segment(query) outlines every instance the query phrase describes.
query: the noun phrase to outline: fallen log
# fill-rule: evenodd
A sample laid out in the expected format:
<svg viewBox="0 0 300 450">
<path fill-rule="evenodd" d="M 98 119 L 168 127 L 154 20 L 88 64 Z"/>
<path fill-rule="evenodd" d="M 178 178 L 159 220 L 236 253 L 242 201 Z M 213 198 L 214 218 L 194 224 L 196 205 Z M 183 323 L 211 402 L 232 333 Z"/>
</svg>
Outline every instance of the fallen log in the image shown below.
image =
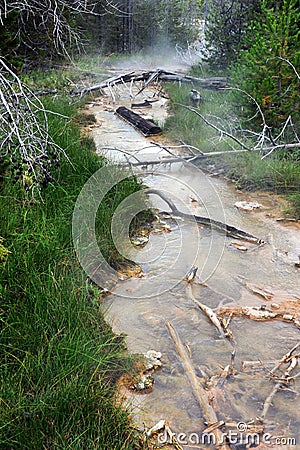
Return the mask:
<svg viewBox="0 0 300 450">
<path fill-rule="evenodd" d="M 183 213 L 179 211 L 175 214 L 184 219 L 190 220 L 194 220 L 198 223 L 214 228 L 223 232 L 228 236 L 230 236 L 236 239 L 239 239 L 254 243 L 258 245 L 264 243 L 264 241 L 251 234 L 248 233 L 233 226 L 228 225 L 224 223 L 213 219 L 195 215 L 193 216 L 189 214 Z M 163 213 L 167 214 L 166 212 Z"/>
<path fill-rule="evenodd" d="M 97 84 L 73 91 L 71 91 L 71 95 L 78 95 L 82 96 L 91 92 L 113 86 L 117 84 L 131 83 L 139 81 L 145 81 L 144 85 L 139 92 L 141 92 L 151 83 L 155 81 L 173 81 L 197 84 L 198 85 L 203 88 L 210 89 L 221 89 L 226 87 L 228 80 L 224 77 L 220 77 L 200 78 L 174 72 L 164 71 L 166 70 L 158 69 L 157 70 L 145 72 L 129 72 L 111 77 Z"/>
<path fill-rule="evenodd" d="M 185 75 L 174 73 L 162 71 L 158 78 L 159 80 L 164 81 L 174 81 L 190 83 L 197 84 L 203 88 L 216 90 L 224 88 L 228 82 L 227 78 L 223 77 L 219 77 L 201 78 Z"/>
<path fill-rule="evenodd" d="M 144 161 L 133 163 L 129 163 L 133 166 L 149 166 L 163 164 L 167 164 L 178 163 L 183 161 L 190 162 L 194 162 L 201 159 L 212 158 L 224 155 L 235 154 L 247 153 L 252 152 L 261 152 L 268 151 L 271 149 L 275 149 L 274 147 L 263 147 L 261 148 L 252 148 L 248 150 L 244 149 L 228 150 L 223 151 L 209 152 L 205 153 L 200 151 L 202 153 L 192 156 L 187 156 L 183 157 L 179 156 L 175 158 L 165 159 L 160 159 Z M 276 149 L 287 150 L 290 148 L 300 147 L 300 143 L 293 144 L 287 144 L 277 145 Z"/>
<path fill-rule="evenodd" d="M 145 119 L 136 113 L 123 106 L 117 108 L 116 113 L 117 116 L 124 120 L 128 123 L 132 125 L 145 136 L 149 136 L 158 135 L 162 133 L 162 129 L 150 121 Z"/>
<path fill-rule="evenodd" d="M 215 411 L 209 402 L 206 391 L 202 386 L 196 374 L 194 369 L 190 358 L 181 340 L 173 326 L 170 322 L 166 322 L 167 327 L 170 335 L 174 343 L 178 353 L 181 359 L 193 391 L 195 397 L 200 405 L 202 409 L 205 420 L 209 423 L 214 423 L 219 422 Z M 216 443 L 215 448 L 218 448 L 220 450 L 230 450 L 230 445 L 224 442 L 224 435 L 219 428 L 217 428 L 210 430 L 214 435 L 216 439 Z"/>
<path fill-rule="evenodd" d="M 171 213 L 163 211 L 162 214 L 177 216 L 184 219 L 195 221 L 198 223 L 217 229 L 236 239 L 242 239 L 256 244 L 260 244 L 264 242 L 264 241 L 248 233 L 231 226 L 224 223 L 210 218 L 189 214 L 179 211 L 172 201 L 165 196 L 165 194 L 158 190 L 154 189 L 149 189 L 145 190 L 145 194 L 156 194 L 166 202 L 171 209 Z"/>
</svg>

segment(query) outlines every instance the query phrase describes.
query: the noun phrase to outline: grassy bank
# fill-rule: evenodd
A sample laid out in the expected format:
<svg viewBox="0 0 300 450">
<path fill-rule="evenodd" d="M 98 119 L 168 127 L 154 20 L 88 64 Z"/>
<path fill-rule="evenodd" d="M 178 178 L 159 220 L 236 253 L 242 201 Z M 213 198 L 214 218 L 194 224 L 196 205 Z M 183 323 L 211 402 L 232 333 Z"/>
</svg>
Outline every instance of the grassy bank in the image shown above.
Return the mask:
<svg viewBox="0 0 300 450">
<path fill-rule="evenodd" d="M 117 377 L 130 366 L 123 337 L 114 335 L 100 313 L 97 292 L 93 300 L 87 299 L 85 284 L 86 277 L 76 259 L 71 243 L 71 223 L 74 203 L 84 183 L 105 162 L 94 153 L 93 143 L 82 135 L 74 120 L 64 120 L 60 117 L 49 115 L 50 134 L 56 142 L 66 150 L 72 164 L 63 159 L 55 175 L 58 183 L 50 184 L 42 192 L 43 202 L 25 202 L 19 184 L 14 184 L 8 173 L 2 172 L 0 188 L 0 235 L 4 240 L 0 243 L 11 252 L 5 255 L 2 247 L 0 265 L 0 353 L 1 357 L 0 394 L 0 448 L 21 450 L 62 449 L 137 449 L 137 440 L 133 434 L 128 413 L 115 402 Z M 110 238 L 110 218 L 113 211 L 124 197 L 140 188 L 134 179 L 127 180 L 107 196 L 106 203 L 98 210 L 98 225 L 103 244 L 102 250 L 108 260 L 116 262 L 116 253 Z M 71 106 L 68 98 L 59 97 L 54 101 L 44 98 L 47 108 L 55 110 L 71 118 L 75 116 L 77 107 Z"/>
<path fill-rule="evenodd" d="M 275 152 L 269 157 L 262 160 L 258 152 L 247 152 L 246 154 L 226 155 L 206 159 L 197 163 L 203 167 L 214 165 L 214 170 L 222 169 L 224 173 L 237 183 L 240 188 L 251 190 L 266 190 L 286 195 L 290 203 L 289 214 L 300 219 L 300 161 L 282 152 Z M 170 84 L 165 87 L 169 95 L 172 112 L 166 123 L 165 130 L 172 139 L 182 140 L 186 143 L 197 147 L 204 152 L 225 151 L 240 148 L 238 144 L 224 134 L 220 140 L 220 133 L 209 126 L 196 114 L 184 108 L 178 104 L 189 105 L 189 94 L 191 87 L 187 85 Z M 231 93 L 227 91 L 218 91 L 202 90 L 203 102 L 200 106 L 199 112 L 209 121 L 245 142 L 245 138 L 241 135 L 241 127 L 234 108 L 234 99 Z M 251 148 L 250 139 L 247 143 Z"/>
</svg>

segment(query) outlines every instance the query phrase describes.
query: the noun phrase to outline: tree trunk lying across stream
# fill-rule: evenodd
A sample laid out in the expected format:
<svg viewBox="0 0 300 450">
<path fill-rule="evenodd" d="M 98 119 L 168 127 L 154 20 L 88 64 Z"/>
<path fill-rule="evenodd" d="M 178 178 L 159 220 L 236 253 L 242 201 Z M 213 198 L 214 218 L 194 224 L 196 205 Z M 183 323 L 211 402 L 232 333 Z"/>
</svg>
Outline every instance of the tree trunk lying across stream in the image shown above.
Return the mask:
<svg viewBox="0 0 300 450">
<path fill-rule="evenodd" d="M 144 89 L 151 83 L 155 81 L 174 81 L 197 84 L 203 88 L 210 89 L 219 89 L 227 87 L 228 82 L 227 78 L 221 77 L 199 78 L 180 73 L 172 72 L 161 69 L 156 69 L 158 70 L 143 72 L 137 72 L 133 71 L 111 77 L 97 84 L 72 91 L 71 94 L 82 96 L 93 91 L 100 90 L 100 91 L 105 88 L 110 88 L 117 84 L 131 83 L 139 81 L 144 81 L 144 84 L 140 91 L 140 92 Z"/>
<path fill-rule="evenodd" d="M 151 121 L 147 120 L 125 107 L 123 106 L 116 109 L 116 114 L 124 120 L 132 125 L 145 136 L 149 136 L 158 135 L 162 133 L 162 129 Z"/>
</svg>

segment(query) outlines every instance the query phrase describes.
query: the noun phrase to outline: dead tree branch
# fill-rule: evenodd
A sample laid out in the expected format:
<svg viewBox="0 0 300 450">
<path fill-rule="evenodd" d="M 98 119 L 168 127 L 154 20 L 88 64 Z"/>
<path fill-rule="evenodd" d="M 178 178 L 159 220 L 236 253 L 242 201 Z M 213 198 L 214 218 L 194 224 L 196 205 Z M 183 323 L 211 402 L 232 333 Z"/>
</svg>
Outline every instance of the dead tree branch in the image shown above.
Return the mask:
<svg viewBox="0 0 300 450">
<path fill-rule="evenodd" d="M 193 112 L 198 116 L 209 126 L 219 132 L 221 136 L 224 135 L 228 137 L 237 143 L 244 149 L 248 151 L 252 150 L 249 148 L 241 141 L 233 135 L 222 129 L 221 129 L 214 124 L 210 122 L 196 109 L 192 107 L 182 104 L 177 103 L 177 105 L 182 107 L 188 110 Z"/>
<path fill-rule="evenodd" d="M 286 353 L 274 367 L 270 372 L 270 375 L 274 376 L 275 371 L 280 368 L 282 364 L 290 363 L 289 367 L 285 370 L 284 377 L 277 382 L 269 395 L 265 400 L 262 413 L 260 417 L 261 420 L 264 420 L 268 412 L 274 398 L 278 391 L 284 389 L 288 384 L 292 378 L 291 373 L 298 365 L 298 361 L 299 355 L 293 356 L 294 351 L 300 346 L 300 343 L 297 343 L 290 351 Z"/>
<path fill-rule="evenodd" d="M 252 235 L 227 224 L 223 223 L 210 218 L 184 213 L 178 210 L 172 201 L 166 197 L 164 193 L 158 190 L 154 189 L 148 189 L 144 191 L 147 194 L 153 194 L 157 195 L 165 201 L 171 209 L 171 213 L 167 212 L 163 212 L 163 214 L 167 214 L 177 216 L 187 220 L 195 221 L 200 224 L 215 228 L 237 239 L 241 239 L 252 242 L 256 244 L 260 244 L 264 241 Z"/>
<path fill-rule="evenodd" d="M 265 135 L 268 130 L 269 133 L 269 128 L 264 121 L 263 131 L 259 135 L 259 141 L 254 147 L 250 147 L 245 144 L 239 139 L 237 137 L 218 127 L 214 124 L 208 121 L 199 111 L 192 107 L 186 105 L 180 104 L 176 104 L 182 107 L 193 112 L 203 120 L 206 124 L 220 133 L 221 137 L 224 135 L 228 137 L 237 143 L 241 146 L 243 150 L 237 149 L 226 151 L 218 152 L 202 153 L 202 155 L 197 155 L 197 159 L 202 157 L 217 156 L 227 154 L 249 152 L 258 151 L 263 153 L 262 160 L 270 155 L 276 150 L 286 150 L 300 147 L 300 142 L 281 144 L 276 144 L 275 142 L 283 133 L 288 123 L 285 124 L 283 129 L 276 139 L 270 139 L 273 144 L 272 146 L 261 146 L 261 143 L 265 141 L 266 137 Z M 259 108 L 264 119 L 261 109 L 258 104 Z"/>
<path fill-rule="evenodd" d="M 292 356 L 295 350 L 299 348 L 300 344 L 300 342 L 298 342 L 295 346 L 284 355 L 283 356 L 280 360 L 273 368 L 270 372 L 270 375 L 272 375 L 279 369 L 281 365 L 287 362 Z"/>
<path fill-rule="evenodd" d="M 261 159 L 263 159 L 269 156 L 276 150 L 280 149 L 284 150 L 299 147 L 300 139 L 295 131 L 291 116 L 289 116 L 284 124 L 277 137 L 273 137 L 271 131 L 271 127 L 267 123 L 262 109 L 256 99 L 247 92 L 239 88 L 235 87 L 226 87 L 220 89 L 240 92 L 245 95 L 254 103 L 262 121 L 262 129 L 260 133 L 255 133 L 258 139 L 255 145 L 248 150 L 254 151 L 260 150 L 263 155 Z M 276 142 L 281 137 L 282 137 L 288 125 L 290 125 L 293 132 L 296 138 L 297 142 L 293 143 L 284 143 L 277 145 Z M 290 65 L 293 69 L 298 79 L 300 79 L 300 75 L 290 61 L 280 57 L 278 57 Z M 266 141 L 271 142 L 272 145 L 266 146 L 265 143 Z"/>
<path fill-rule="evenodd" d="M 233 336 L 231 332 L 228 328 L 228 326 L 226 330 L 222 325 L 222 324 L 215 313 L 214 312 L 211 308 L 197 300 L 194 296 L 192 291 L 192 287 L 189 283 L 186 288 L 187 293 L 189 297 L 195 305 L 199 307 L 202 312 L 206 315 L 211 322 L 217 329 L 222 337 L 226 337 L 232 339 Z"/>
<path fill-rule="evenodd" d="M 190 358 L 177 332 L 171 323 L 167 321 L 166 325 L 168 329 L 170 336 L 174 343 L 178 353 L 181 359 L 188 379 L 192 387 L 194 395 L 200 406 L 203 412 L 203 416 L 208 423 L 214 423 L 218 422 L 218 419 L 216 413 L 213 408 L 209 402 L 205 389 L 202 386 L 196 374 L 194 369 Z M 217 448 L 221 450 L 230 450 L 230 445 L 224 443 L 224 437 L 222 432 L 217 428 L 210 431 L 215 435 L 216 439 Z"/>
<path fill-rule="evenodd" d="M 155 81 L 174 81 L 198 84 L 201 87 L 209 89 L 219 89 L 226 86 L 227 80 L 226 78 L 199 78 L 177 73 L 173 72 L 170 72 L 160 69 L 154 71 L 142 72 L 129 72 L 109 78 L 98 84 L 86 87 L 72 92 L 73 95 L 78 95 L 82 96 L 88 93 L 115 85 L 125 83 L 144 82 L 137 95 L 143 91 L 150 84 Z"/>
<path fill-rule="evenodd" d="M 101 3 L 105 12 L 99 13 L 98 10 L 99 2 L 94 0 L 74 0 L 70 1 L 64 0 L 2 0 L 0 7 L 0 24 L 3 25 L 3 21 L 12 13 L 17 13 L 17 34 L 20 41 L 29 48 L 34 49 L 35 45 L 32 29 L 27 28 L 30 26 L 39 35 L 43 33 L 49 42 L 53 43 L 56 52 L 70 58 L 69 52 L 69 48 L 74 47 L 80 50 L 82 46 L 82 41 L 80 33 L 72 26 L 70 18 L 81 14 L 98 16 L 108 14 L 118 14 L 123 16 L 128 14 L 120 9 L 118 3 L 108 0 L 103 0 Z"/>
<path fill-rule="evenodd" d="M 50 137 L 48 131 L 48 124 L 47 113 L 38 97 L 26 87 L 5 63 L 0 57 L 0 114 L 1 118 L 0 127 L 0 157 L 10 163 L 13 172 L 15 181 L 21 179 L 25 191 L 33 190 L 38 186 L 44 186 L 49 182 L 54 181 L 51 175 L 51 169 L 58 166 L 61 155 L 65 155 L 65 151 L 55 144 Z"/>
</svg>

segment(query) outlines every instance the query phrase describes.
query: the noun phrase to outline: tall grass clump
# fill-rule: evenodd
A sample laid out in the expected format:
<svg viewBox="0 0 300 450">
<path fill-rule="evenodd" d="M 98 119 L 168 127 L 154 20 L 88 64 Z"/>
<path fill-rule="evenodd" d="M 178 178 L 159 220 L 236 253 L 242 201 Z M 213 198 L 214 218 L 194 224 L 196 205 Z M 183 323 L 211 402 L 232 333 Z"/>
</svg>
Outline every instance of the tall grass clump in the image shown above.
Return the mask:
<svg viewBox="0 0 300 450">
<path fill-rule="evenodd" d="M 174 139 L 182 140 L 188 144 L 196 146 L 202 151 L 207 152 L 225 150 L 232 150 L 233 141 L 224 135 L 220 140 L 220 133 L 216 130 L 209 126 L 194 112 L 183 107 L 182 104 L 192 108 L 189 96 L 192 86 L 188 85 L 181 85 L 168 83 L 165 87 L 170 98 L 171 113 L 166 122 L 165 127 L 165 131 Z M 206 89 L 202 89 L 196 86 L 201 94 L 202 100 L 198 111 L 210 122 L 215 124 L 221 129 L 227 130 L 230 134 L 236 134 L 238 138 L 241 132 L 239 122 L 232 106 L 232 93 L 228 91 L 215 91 Z M 199 77 L 199 72 L 195 74 Z"/>
<path fill-rule="evenodd" d="M 0 187 L 0 236 L 7 251 L 0 260 L 0 356 L 1 360 L 0 391 L 0 448 L 4 450 L 79 449 L 137 449 L 137 440 L 132 431 L 129 414 L 116 401 L 116 381 L 121 373 L 130 366 L 123 337 L 115 335 L 106 323 L 100 311 L 97 297 L 92 301 L 87 299 L 85 284 L 86 277 L 76 260 L 71 241 L 71 227 L 74 204 L 81 189 L 90 176 L 106 162 L 96 155 L 91 141 L 82 135 L 74 122 L 49 114 L 50 133 L 55 142 L 66 150 L 69 160 L 63 159 L 55 175 L 57 182 L 48 185 L 42 192 L 41 201 L 25 202 L 20 185 L 13 183 L 12 177 L 3 169 Z M 131 178 L 109 194 L 105 206 L 100 206 L 98 214 L 99 228 L 103 234 L 105 257 L 113 259 L 116 253 L 109 235 L 110 215 L 106 214 L 107 209 L 116 207 L 125 196 L 139 189 L 136 179 Z M 46 100 L 46 107 L 69 117 L 76 115 L 76 109 L 70 105 L 68 99 Z"/>
</svg>

